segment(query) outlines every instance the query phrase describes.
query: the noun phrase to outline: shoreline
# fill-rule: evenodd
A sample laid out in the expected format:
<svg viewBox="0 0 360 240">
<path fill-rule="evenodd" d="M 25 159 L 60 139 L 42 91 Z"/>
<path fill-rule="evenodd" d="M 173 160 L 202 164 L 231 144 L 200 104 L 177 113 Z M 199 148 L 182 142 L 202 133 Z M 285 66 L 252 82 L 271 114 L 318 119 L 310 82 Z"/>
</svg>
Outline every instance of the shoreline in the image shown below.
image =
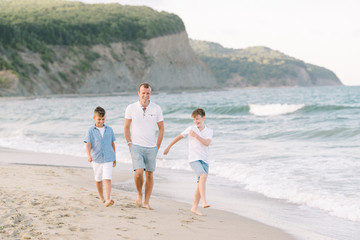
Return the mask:
<svg viewBox="0 0 360 240">
<path fill-rule="evenodd" d="M 102 93 L 86 93 L 52 94 L 40 95 L 18 96 L 0 96 L 0 101 L 2 100 L 6 101 L 7 100 L 27 100 L 40 99 L 61 98 L 96 97 L 103 97 L 126 96 L 133 96 L 136 91 L 136 89 L 133 91 L 116 92 Z M 296 88 L 301 88 L 336 87 L 360 87 L 357 85 L 346 85 L 337 85 L 315 86 L 283 86 L 261 87 L 253 87 L 255 86 L 247 87 L 225 87 L 210 89 L 185 89 L 179 90 L 153 91 L 153 95 L 158 95 L 163 93 L 168 94 L 176 94 L 185 92 L 190 93 L 205 92 L 228 91 L 240 89 L 240 90 L 273 89 Z"/>
<path fill-rule="evenodd" d="M 149 239 L 218 239 L 222 238 L 231 239 L 266 239 L 289 240 L 295 238 L 281 230 L 241 216 L 233 213 L 211 208 L 203 211 L 207 216 L 197 216 L 190 212 L 190 204 L 155 196 L 150 201 L 155 210 L 151 211 L 135 207 L 134 203 L 136 195 L 132 192 L 112 188 L 112 195 L 116 205 L 106 208 L 98 203 L 97 194 L 93 178 L 93 173 L 86 160 L 78 161 L 80 157 L 75 157 L 44 153 L 39 153 L 0 148 L 0 175 L 3 180 L 0 193 L 2 201 L 0 207 L 4 213 L 0 220 L 0 235 L 2 239 L 20 238 L 25 239 L 70 239 L 75 236 L 79 239 L 95 239 L 101 236 L 110 239 L 120 238 L 127 239 L 143 239 L 143 236 L 149 236 Z M 119 162 L 113 173 L 113 183 L 131 181 L 133 176 L 130 167 Z"/>
</svg>

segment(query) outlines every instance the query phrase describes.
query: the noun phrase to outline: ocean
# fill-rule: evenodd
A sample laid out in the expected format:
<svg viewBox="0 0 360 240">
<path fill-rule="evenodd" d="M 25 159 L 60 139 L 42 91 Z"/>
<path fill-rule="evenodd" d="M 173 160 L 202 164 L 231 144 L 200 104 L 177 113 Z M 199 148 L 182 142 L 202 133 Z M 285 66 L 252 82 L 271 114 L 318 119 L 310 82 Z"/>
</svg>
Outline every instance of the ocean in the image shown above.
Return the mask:
<svg viewBox="0 0 360 240">
<path fill-rule="evenodd" d="M 154 93 L 150 99 L 162 107 L 165 121 L 165 134 L 162 146 L 159 151 L 157 164 L 158 170 L 167 181 L 160 179 L 155 183 L 154 194 L 192 203 L 193 189 L 187 194 L 177 193 L 174 186 L 169 189 L 170 184 L 194 184 L 194 177 L 187 162 L 187 139 L 182 140 L 172 148 L 167 157 L 162 154 L 165 147 L 181 132 L 192 123 L 191 112 L 199 106 L 206 111 L 206 125 L 214 130 L 214 139 L 210 146 L 211 158 L 208 185 L 208 202 L 217 208 L 233 212 L 285 230 L 300 239 L 327 239 L 350 240 L 360 239 L 360 87 L 337 86 L 333 87 L 245 89 L 235 89 L 219 91 L 167 93 Z M 116 134 L 117 160 L 127 164 L 131 162 L 129 152 L 123 135 L 124 113 L 127 105 L 139 99 L 135 93 L 130 95 L 108 96 L 53 97 L 26 99 L 0 99 L 2 108 L 0 112 L 0 147 L 86 157 L 83 140 L 85 132 L 93 123 L 92 114 L 95 106 L 102 106 L 107 111 L 106 124 L 112 126 Z M 133 191 L 131 183 L 115 185 L 116 187 Z"/>
</svg>

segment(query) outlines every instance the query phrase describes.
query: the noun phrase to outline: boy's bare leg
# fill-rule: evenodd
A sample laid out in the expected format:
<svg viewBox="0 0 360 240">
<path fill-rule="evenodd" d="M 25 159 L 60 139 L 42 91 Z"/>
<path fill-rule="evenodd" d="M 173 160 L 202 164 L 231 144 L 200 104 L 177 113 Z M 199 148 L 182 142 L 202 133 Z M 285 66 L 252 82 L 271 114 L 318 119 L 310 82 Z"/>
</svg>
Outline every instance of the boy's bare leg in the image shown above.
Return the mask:
<svg viewBox="0 0 360 240">
<path fill-rule="evenodd" d="M 137 198 L 135 202 L 136 206 L 141 207 L 142 205 L 142 196 L 143 178 L 143 174 L 144 170 L 142 169 L 136 169 L 135 172 L 134 179 L 138 195 Z"/>
<path fill-rule="evenodd" d="M 111 192 L 111 180 L 107 179 L 105 179 L 104 182 L 105 195 L 106 203 L 105 201 L 105 206 L 108 207 L 114 204 L 114 201 L 110 198 Z"/>
<path fill-rule="evenodd" d="M 206 199 L 206 184 L 207 176 L 204 172 L 200 177 L 199 184 L 198 183 L 199 188 L 200 196 L 202 204 L 201 203 L 202 207 L 202 208 L 206 208 L 211 207 L 209 206 L 211 205 L 207 204 Z"/>
<path fill-rule="evenodd" d="M 197 215 L 198 215 L 202 216 L 203 214 L 198 211 L 198 205 L 200 201 L 200 195 L 199 186 L 199 182 L 197 185 L 197 188 L 195 192 L 194 200 L 193 205 L 191 209 L 191 212 Z"/>
<path fill-rule="evenodd" d="M 146 171 L 145 174 L 146 178 L 145 187 L 145 194 L 144 207 L 150 210 L 153 210 L 153 208 L 151 208 L 149 204 L 150 198 L 152 191 L 154 183 L 153 178 L 153 172 L 150 172 Z"/>
<path fill-rule="evenodd" d="M 99 195 L 100 201 L 99 199 L 100 203 L 102 203 L 104 202 L 103 187 L 103 183 L 101 180 L 100 182 L 96 182 L 96 187 Z"/>
</svg>

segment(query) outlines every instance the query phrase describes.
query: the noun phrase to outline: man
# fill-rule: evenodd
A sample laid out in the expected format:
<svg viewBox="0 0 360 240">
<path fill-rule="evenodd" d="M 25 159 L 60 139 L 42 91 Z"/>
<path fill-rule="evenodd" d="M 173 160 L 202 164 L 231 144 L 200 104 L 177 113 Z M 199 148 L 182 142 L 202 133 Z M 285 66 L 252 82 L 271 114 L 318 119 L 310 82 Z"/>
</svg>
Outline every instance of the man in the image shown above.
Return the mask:
<svg viewBox="0 0 360 240">
<path fill-rule="evenodd" d="M 135 173 L 134 179 L 138 195 L 135 203 L 138 207 L 142 207 L 142 189 L 144 181 L 144 170 L 145 172 L 145 192 L 144 207 L 150 210 L 152 209 L 149 204 L 149 202 L 154 183 L 153 178 L 153 173 L 156 167 L 156 156 L 161 144 L 164 134 L 164 125 L 162 111 L 158 105 L 150 101 L 150 97 L 152 93 L 150 84 L 146 83 L 141 83 L 138 90 L 139 101 L 129 105 L 126 109 L 125 114 L 124 135 L 130 150 L 133 166 Z M 156 138 L 156 132 L 158 129 L 158 135 Z"/>
</svg>

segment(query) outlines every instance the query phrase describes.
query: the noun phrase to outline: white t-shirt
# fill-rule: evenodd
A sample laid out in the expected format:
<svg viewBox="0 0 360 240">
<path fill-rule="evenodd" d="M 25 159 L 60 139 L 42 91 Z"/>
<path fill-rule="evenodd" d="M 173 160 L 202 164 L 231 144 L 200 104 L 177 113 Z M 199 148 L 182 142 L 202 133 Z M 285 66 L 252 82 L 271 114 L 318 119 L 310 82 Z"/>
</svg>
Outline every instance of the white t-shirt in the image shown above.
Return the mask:
<svg viewBox="0 0 360 240">
<path fill-rule="evenodd" d="M 95 127 L 100 131 L 102 138 L 104 135 L 105 127 Z"/>
<path fill-rule="evenodd" d="M 125 114 L 125 118 L 132 120 L 130 128 L 131 128 L 131 140 L 133 144 L 145 147 L 155 147 L 157 142 L 156 131 L 158 131 L 158 124 L 156 123 L 163 121 L 163 116 L 161 108 L 156 103 L 150 102 L 145 111 L 144 111 L 142 106 L 139 101 L 129 105 L 126 109 Z"/>
<path fill-rule="evenodd" d="M 188 158 L 189 162 L 197 161 L 198 160 L 202 160 L 207 163 L 209 164 L 209 147 L 204 145 L 198 140 L 196 138 L 189 135 L 190 130 L 192 130 L 201 137 L 205 139 L 212 139 L 213 135 L 213 130 L 205 126 L 205 128 L 201 131 L 194 125 L 193 125 L 184 130 L 181 134 L 184 137 L 188 136 L 189 152 Z"/>
</svg>

